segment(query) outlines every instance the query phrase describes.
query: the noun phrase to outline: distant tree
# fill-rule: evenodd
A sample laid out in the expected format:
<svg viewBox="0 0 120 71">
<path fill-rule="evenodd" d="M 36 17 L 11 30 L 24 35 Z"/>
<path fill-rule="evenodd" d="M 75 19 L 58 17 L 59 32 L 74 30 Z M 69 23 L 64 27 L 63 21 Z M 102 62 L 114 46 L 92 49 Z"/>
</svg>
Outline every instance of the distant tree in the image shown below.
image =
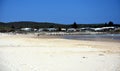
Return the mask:
<svg viewBox="0 0 120 71">
<path fill-rule="evenodd" d="M 15 29 L 15 26 L 13 25 L 10 27 L 13 29 Z"/>
<path fill-rule="evenodd" d="M 54 26 L 52 25 L 50 26 L 48 27 L 50 28 L 54 28 Z"/>
<path fill-rule="evenodd" d="M 107 27 L 108 25 L 106 22 L 104 26 Z"/>
<path fill-rule="evenodd" d="M 17 28 L 20 29 L 24 27 L 20 26 Z"/>
<path fill-rule="evenodd" d="M 15 30 L 16 27 L 13 25 L 11 27 L 12 30 Z"/>
<path fill-rule="evenodd" d="M 78 28 L 77 23 L 75 21 L 72 26 L 72 28 Z"/>
<path fill-rule="evenodd" d="M 60 28 L 59 26 L 58 31 L 61 31 L 61 27 Z"/>
<path fill-rule="evenodd" d="M 14 32 L 16 28 L 13 24 L 11 27 L 11 31 Z"/>
<path fill-rule="evenodd" d="M 37 25 L 33 27 L 36 29 L 38 29 L 41 28 Z"/>
<path fill-rule="evenodd" d="M 108 24 L 109 26 L 113 26 L 114 24 L 111 20 Z"/>
</svg>

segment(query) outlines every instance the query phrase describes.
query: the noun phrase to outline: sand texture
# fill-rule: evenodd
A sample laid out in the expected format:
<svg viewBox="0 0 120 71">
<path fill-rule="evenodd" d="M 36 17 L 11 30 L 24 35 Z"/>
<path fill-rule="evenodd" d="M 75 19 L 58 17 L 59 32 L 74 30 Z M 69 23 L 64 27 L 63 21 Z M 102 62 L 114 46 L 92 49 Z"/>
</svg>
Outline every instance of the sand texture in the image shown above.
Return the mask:
<svg viewBox="0 0 120 71">
<path fill-rule="evenodd" d="M 13 35 L 4 34 L 0 35 L 0 71 L 120 71 L 120 43 L 118 42 L 96 41 L 94 41 L 72 40 L 63 39 L 61 38 L 37 37 L 34 35 Z"/>
</svg>

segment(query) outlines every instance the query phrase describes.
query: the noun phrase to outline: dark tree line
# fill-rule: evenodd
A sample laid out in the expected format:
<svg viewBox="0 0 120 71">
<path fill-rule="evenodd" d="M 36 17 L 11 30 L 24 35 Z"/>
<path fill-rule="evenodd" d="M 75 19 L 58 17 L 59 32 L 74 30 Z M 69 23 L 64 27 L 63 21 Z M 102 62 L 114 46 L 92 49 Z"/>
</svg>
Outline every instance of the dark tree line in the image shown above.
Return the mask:
<svg viewBox="0 0 120 71">
<path fill-rule="evenodd" d="M 115 25 L 112 21 L 107 22 L 109 23 L 101 24 L 78 24 L 75 22 L 71 25 L 73 29 L 74 28 L 77 29 L 75 28 L 86 27 L 90 27 L 94 28 L 101 27 L 108 27 L 113 26 L 117 26 L 119 25 Z"/>
<path fill-rule="evenodd" d="M 37 28 L 35 29 L 44 28 L 59 28 L 57 29 L 61 30 L 61 28 L 76 28 L 74 29 L 79 28 L 83 28 L 88 27 L 95 28 L 102 27 L 115 26 L 119 26 L 120 28 L 120 24 L 115 24 L 111 21 L 107 22 L 109 23 L 94 24 L 79 24 L 75 22 L 72 24 L 66 24 L 68 25 L 64 24 L 51 23 L 47 22 L 34 22 L 28 21 L 30 22 L 24 21 L 20 22 L 10 22 L 6 23 L 0 22 L 0 32 L 1 30 L 4 31 L 2 30 L 6 31 L 5 30 L 9 31 L 13 30 L 11 31 L 18 29 L 27 27 L 28 28 Z"/>
</svg>

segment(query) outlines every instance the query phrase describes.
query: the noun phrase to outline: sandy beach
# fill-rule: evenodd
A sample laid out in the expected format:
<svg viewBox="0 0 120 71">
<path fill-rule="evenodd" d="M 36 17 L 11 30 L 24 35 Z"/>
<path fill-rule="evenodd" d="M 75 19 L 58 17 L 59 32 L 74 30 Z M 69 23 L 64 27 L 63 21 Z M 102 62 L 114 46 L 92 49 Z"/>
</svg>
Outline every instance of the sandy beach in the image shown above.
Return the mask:
<svg viewBox="0 0 120 71">
<path fill-rule="evenodd" d="M 0 34 L 0 71 L 120 71 L 120 42 L 115 42 L 101 41 L 77 40 L 70 40 L 61 38 L 53 37 L 48 37 L 42 36 L 38 37 L 35 35 L 26 35 L 20 34 L 16 35 Z"/>
</svg>

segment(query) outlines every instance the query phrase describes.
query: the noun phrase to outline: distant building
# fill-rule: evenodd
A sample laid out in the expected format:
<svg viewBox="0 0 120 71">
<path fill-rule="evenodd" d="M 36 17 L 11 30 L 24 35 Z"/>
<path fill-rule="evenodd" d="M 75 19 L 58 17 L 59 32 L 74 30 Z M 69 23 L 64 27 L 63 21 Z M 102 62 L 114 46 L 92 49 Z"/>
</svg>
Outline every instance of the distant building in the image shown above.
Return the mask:
<svg viewBox="0 0 120 71">
<path fill-rule="evenodd" d="M 58 30 L 55 28 L 47 28 L 47 30 L 51 32 L 56 31 Z"/>
<path fill-rule="evenodd" d="M 102 28 L 93 28 L 93 30 L 97 32 L 105 30 Z"/>
<path fill-rule="evenodd" d="M 36 30 L 38 29 L 33 29 L 34 32 L 38 31 Z"/>
<path fill-rule="evenodd" d="M 102 32 L 115 30 L 115 27 L 103 27 L 99 28 L 93 28 L 93 30 L 99 32 L 99 31 Z"/>
<path fill-rule="evenodd" d="M 44 31 L 44 28 L 41 28 L 36 31 L 40 32 Z"/>
<path fill-rule="evenodd" d="M 67 32 L 76 32 L 76 29 L 74 28 L 71 28 L 67 29 Z"/>
<path fill-rule="evenodd" d="M 90 31 L 94 31 L 94 29 L 89 27 L 85 27 L 87 28 L 80 28 L 80 31 L 85 32 Z"/>
<path fill-rule="evenodd" d="M 33 30 L 32 28 L 22 28 L 19 30 L 29 32 Z"/>
<path fill-rule="evenodd" d="M 60 28 L 62 29 L 60 30 L 65 32 L 66 30 L 66 28 Z"/>
</svg>

